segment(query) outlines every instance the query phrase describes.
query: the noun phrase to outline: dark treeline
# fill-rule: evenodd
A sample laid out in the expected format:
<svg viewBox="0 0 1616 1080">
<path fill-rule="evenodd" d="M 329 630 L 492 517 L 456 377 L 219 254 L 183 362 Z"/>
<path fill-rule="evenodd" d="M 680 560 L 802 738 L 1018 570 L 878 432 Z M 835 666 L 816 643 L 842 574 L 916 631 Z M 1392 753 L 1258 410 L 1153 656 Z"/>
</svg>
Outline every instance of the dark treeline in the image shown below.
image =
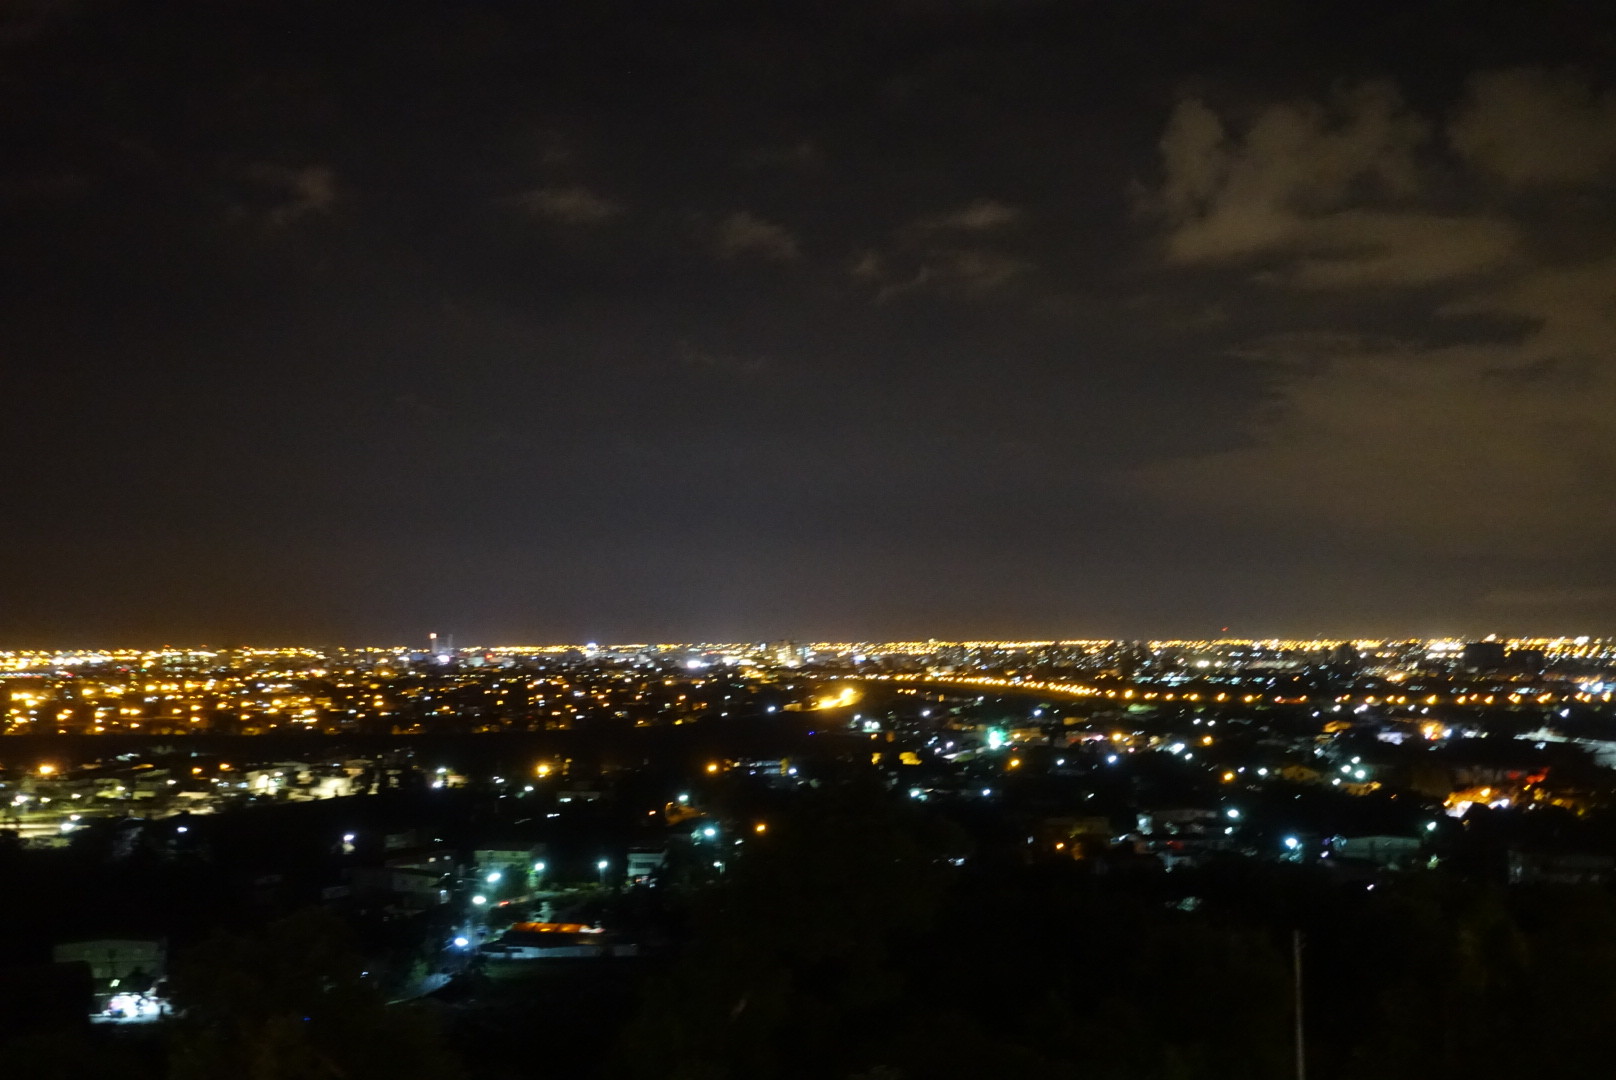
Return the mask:
<svg viewBox="0 0 1616 1080">
<path fill-rule="evenodd" d="M 700 724 L 636 727 L 630 722 L 597 717 L 588 725 L 572 730 L 426 734 L 327 734 L 315 732 L 277 732 L 255 735 L 205 733 L 158 737 L 135 734 L 9 734 L 0 739 L 0 766 L 25 771 L 46 760 L 65 768 L 129 753 L 164 765 L 194 756 L 240 762 L 270 762 L 284 760 L 340 760 L 345 757 L 407 761 L 424 770 L 443 765 L 481 779 L 497 774 L 524 775 L 538 758 L 573 758 L 580 773 L 639 767 L 648 761 L 699 765 L 715 758 L 773 758 L 801 754 L 828 755 L 862 740 L 839 729 L 820 728 L 812 714 L 787 714 L 775 716 L 707 717 Z"/>
<path fill-rule="evenodd" d="M 1616 902 L 1606 890 L 1561 887 L 1510 891 L 1432 873 L 1369 886 L 1338 883 L 1322 871 L 1239 860 L 1173 875 L 1102 872 L 1076 863 L 1024 865 L 986 853 L 956 870 L 949 862 L 969 840 L 916 808 L 865 795 L 827 798 L 786 820 L 699 906 L 693 938 L 681 961 L 648 989 L 643 1010 L 628 1024 L 612 1066 L 621 1077 L 1087 1078 L 1109 1080 L 1276 1079 L 1293 1075 L 1292 932 L 1303 933 L 1308 1074 L 1316 1080 L 1362 1076 L 1457 1079 L 1495 1070 L 1592 1077 L 1602 1066 L 1601 1031 L 1616 1002 Z"/>
<path fill-rule="evenodd" d="M 657 926 L 673 944 L 631 995 L 606 995 L 616 1013 L 588 1016 L 588 1037 L 566 1020 L 564 983 L 544 1009 L 509 1001 L 502 1039 L 468 1022 L 462 995 L 391 1007 L 362 974 L 366 962 L 350 929 L 320 910 L 297 914 L 254 931 L 219 934 L 181 955 L 170 988 L 184 1020 L 139 1032 L 25 1032 L 1 1049 L 10 1075 L 177 1080 L 237 1075 L 258 1080 L 352 1077 L 422 1080 L 601 1075 L 615 1080 L 769 1078 L 1083 1078 L 1087 1080 L 1278 1080 L 1293 1074 L 1291 933 L 1303 933 L 1308 1075 L 1315 1080 L 1368 1076 L 1436 1080 L 1494 1074 L 1601 1075 L 1605 1018 L 1616 1011 L 1616 898 L 1602 888 L 1493 886 L 1438 872 L 1346 883 L 1320 869 L 1234 859 L 1172 874 L 1128 869 L 1128 862 L 1031 862 L 933 807 L 857 784 L 805 793 L 771 809 L 768 824 L 718 878 L 674 875 L 659 889 L 622 894 L 606 921 Z"/>
</svg>

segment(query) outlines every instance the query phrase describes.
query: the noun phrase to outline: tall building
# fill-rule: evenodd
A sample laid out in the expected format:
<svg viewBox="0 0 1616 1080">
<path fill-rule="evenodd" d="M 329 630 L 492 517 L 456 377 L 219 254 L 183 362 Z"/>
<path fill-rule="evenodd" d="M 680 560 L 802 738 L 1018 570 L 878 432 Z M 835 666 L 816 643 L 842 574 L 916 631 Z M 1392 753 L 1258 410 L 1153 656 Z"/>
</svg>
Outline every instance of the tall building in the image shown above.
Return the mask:
<svg viewBox="0 0 1616 1080">
<path fill-rule="evenodd" d="M 1461 668 L 1473 672 L 1490 672 L 1502 670 L 1506 665 L 1507 656 L 1504 644 L 1498 640 L 1466 643 L 1461 654 Z"/>
</svg>

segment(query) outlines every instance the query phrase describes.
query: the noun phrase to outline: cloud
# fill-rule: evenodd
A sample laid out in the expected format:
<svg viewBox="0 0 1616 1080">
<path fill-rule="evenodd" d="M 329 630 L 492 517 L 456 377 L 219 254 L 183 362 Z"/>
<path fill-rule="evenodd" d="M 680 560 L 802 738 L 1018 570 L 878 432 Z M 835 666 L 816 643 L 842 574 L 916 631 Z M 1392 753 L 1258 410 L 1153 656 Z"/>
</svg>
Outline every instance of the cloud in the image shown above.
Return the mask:
<svg viewBox="0 0 1616 1080">
<path fill-rule="evenodd" d="M 1248 427 L 1246 445 L 1141 468 L 1130 479 L 1147 493 L 1184 509 L 1238 514 L 1271 525 L 1287 523 L 1332 529 L 1371 542 L 1449 553 L 1489 553 L 1537 557 L 1598 550 L 1616 540 L 1616 503 L 1600 495 L 1616 488 L 1616 376 L 1607 357 L 1616 353 L 1616 330 L 1595 331 L 1601 315 L 1593 306 L 1578 309 L 1575 294 L 1554 286 L 1568 271 L 1548 270 L 1526 277 L 1506 295 L 1477 301 L 1472 309 L 1532 318 L 1536 325 L 1516 339 L 1440 345 L 1336 335 L 1280 337 L 1246 354 L 1268 364 L 1272 399 Z M 1571 277 L 1593 279 L 1608 267 L 1582 267 Z"/>
<path fill-rule="evenodd" d="M 1235 132 L 1200 99 L 1188 99 L 1178 104 L 1159 145 L 1164 169 L 1162 184 L 1146 204 L 1168 224 L 1162 250 L 1168 264 L 1183 266 L 1238 262 L 1267 263 L 1264 280 L 1306 289 L 1422 285 L 1490 271 L 1511 259 L 1519 241 L 1514 224 L 1491 216 L 1437 213 L 1414 204 L 1423 187 L 1418 154 L 1428 138 L 1429 124 L 1409 112 L 1393 87 L 1374 82 L 1343 94 L 1327 104 L 1292 102 L 1266 106 Z"/>
<path fill-rule="evenodd" d="M 824 152 L 814 140 L 805 137 L 788 144 L 775 144 L 752 152 L 744 156 L 743 164 L 753 167 L 779 167 L 799 169 L 811 169 L 823 167 L 826 162 Z"/>
<path fill-rule="evenodd" d="M 855 278 L 876 286 L 876 302 L 883 302 L 911 293 L 934 290 L 956 295 L 980 295 L 1002 288 L 1013 279 L 1030 271 L 1033 265 L 1026 260 L 1000 252 L 968 248 L 929 251 L 917 259 L 912 257 L 895 259 L 873 250 L 865 252 L 853 265 L 851 272 Z"/>
<path fill-rule="evenodd" d="M 329 214 L 340 196 L 335 174 L 329 167 L 313 165 L 294 168 L 272 164 L 260 164 L 248 169 L 249 178 L 272 195 L 273 203 L 265 212 L 265 223 L 273 229 L 285 228 L 308 217 Z"/>
<path fill-rule="evenodd" d="M 1159 146 L 1166 173 L 1160 196 L 1166 214 L 1192 239 L 1204 234 L 1224 241 L 1205 248 L 1187 243 L 1181 253 L 1186 258 L 1241 252 L 1271 243 L 1267 226 L 1288 227 L 1292 218 L 1325 212 L 1345 202 L 1350 194 L 1367 190 L 1391 196 L 1408 195 L 1418 186 L 1413 154 L 1427 136 L 1427 125 L 1405 109 L 1394 87 L 1374 82 L 1343 94 L 1327 104 L 1292 102 L 1263 107 L 1240 131 L 1231 133 L 1216 113 L 1198 99 L 1183 100 L 1175 110 Z"/>
<path fill-rule="evenodd" d="M 514 199 L 517 204 L 533 216 L 559 224 L 570 225 L 593 225 L 606 221 L 619 215 L 623 209 L 621 205 L 582 186 L 542 186 L 523 193 Z"/>
<path fill-rule="evenodd" d="M 1586 74 L 1570 69 L 1555 71 L 1523 68 L 1478 74 L 1471 80 L 1467 102 L 1448 128 L 1448 139 L 1455 150 L 1472 164 L 1514 187 L 1589 183 L 1610 175 L 1616 165 L 1616 90 L 1596 95 Z"/>
<path fill-rule="evenodd" d="M 1616 542 L 1616 441 L 1616 236 L 1595 204 L 1547 209 L 1497 197 L 1496 176 L 1511 183 L 1568 182 L 1577 173 L 1561 160 L 1505 175 L 1499 163 L 1520 161 L 1500 138 L 1455 140 L 1462 153 L 1441 166 L 1440 183 L 1425 174 L 1443 150 L 1426 139 L 1436 125 L 1409 114 L 1392 88 L 1375 86 L 1325 105 L 1282 103 L 1258 109 L 1244 125 L 1230 125 L 1198 99 L 1179 104 L 1160 143 L 1165 175 L 1147 206 L 1161 224 L 1164 268 L 1249 266 L 1244 285 L 1283 284 L 1290 292 L 1264 291 L 1259 309 L 1272 325 L 1314 324 L 1301 332 L 1277 333 L 1258 324 L 1230 356 L 1266 378 L 1267 396 L 1247 417 L 1237 444 L 1138 468 L 1125 481 L 1133 489 L 1197 515 L 1218 515 L 1370 545 L 1455 554 L 1529 557 L 1592 556 Z M 1451 131 L 1517 132 L 1500 115 L 1575 115 L 1582 124 L 1599 102 L 1555 75 L 1478 75 Z M 1546 245 L 1541 216 L 1550 212 L 1578 238 L 1575 244 Z M 1559 146 L 1567 126 L 1542 147 Z"/>
<path fill-rule="evenodd" d="M 869 248 L 854 261 L 849 271 L 856 281 L 873 286 L 877 303 L 910 294 L 932 291 L 953 295 L 979 296 L 998 291 L 1035 268 L 1031 261 L 1006 249 L 1001 233 L 1024 220 L 1021 209 L 985 197 L 945 212 L 922 217 L 895 231 L 894 240 L 883 248 Z"/>
<path fill-rule="evenodd" d="M 801 257 L 796 237 L 783 226 L 766 221 L 746 211 L 738 211 L 728 215 L 719 222 L 714 232 L 713 241 L 718 254 L 726 258 L 750 256 L 779 261 L 792 261 Z"/>
<path fill-rule="evenodd" d="M 687 342 L 677 344 L 674 354 L 676 362 L 682 367 L 692 372 L 732 379 L 755 378 L 764 374 L 772 367 L 772 361 L 766 357 L 753 355 L 740 355 L 716 352 L 695 346 Z"/>
<path fill-rule="evenodd" d="M 1520 242 L 1517 228 L 1510 222 L 1493 218 L 1354 210 L 1339 212 L 1307 222 L 1296 237 L 1296 259 L 1282 276 L 1294 287 L 1313 289 L 1426 285 L 1477 274 L 1500 267 L 1513 256 Z"/>
<path fill-rule="evenodd" d="M 919 232 L 991 232 L 1018 223 L 1023 215 L 1019 209 L 993 199 L 979 199 L 960 208 L 920 219 L 912 227 Z"/>
<path fill-rule="evenodd" d="M 1476 315 L 1525 320 L 1537 329 L 1520 344 L 1523 362 L 1549 361 L 1573 361 L 1608 369 L 1616 360 L 1616 251 L 1599 258 L 1561 265 L 1543 266 L 1521 273 L 1499 288 L 1449 304 L 1444 313 L 1459 315 Z"/>
</svg>

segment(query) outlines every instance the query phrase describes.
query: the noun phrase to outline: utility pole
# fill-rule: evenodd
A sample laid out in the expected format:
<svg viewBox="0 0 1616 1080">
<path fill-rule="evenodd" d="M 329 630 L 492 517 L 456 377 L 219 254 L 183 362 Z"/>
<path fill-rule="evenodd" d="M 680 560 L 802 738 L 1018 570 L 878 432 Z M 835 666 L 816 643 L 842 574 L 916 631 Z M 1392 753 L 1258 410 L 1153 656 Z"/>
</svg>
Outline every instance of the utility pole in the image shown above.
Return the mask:
<svg viewBox="0 0 1616 1080">
<path fill-rule="evenodd" d="M 1293 930 L 1293 982 L 1294 1016 L 1295 1072 L 1296 1080 L 1306 1080 L 1305 1046 L 1304 1039 L 1302 944 L 1302 935 L 1300 930 Z"/>
</svg>

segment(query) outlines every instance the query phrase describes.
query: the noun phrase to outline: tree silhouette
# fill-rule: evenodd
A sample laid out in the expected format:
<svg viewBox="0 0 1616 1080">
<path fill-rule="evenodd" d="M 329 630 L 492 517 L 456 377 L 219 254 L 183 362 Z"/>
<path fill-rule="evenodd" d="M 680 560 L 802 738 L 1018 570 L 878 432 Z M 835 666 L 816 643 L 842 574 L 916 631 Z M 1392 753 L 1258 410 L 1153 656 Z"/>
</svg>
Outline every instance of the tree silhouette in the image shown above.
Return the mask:
<svg viewBox="0 0 1616 1080">
<path fill-rule="evenodd" d="M 461 1074 L 438 1038 L 430 1017 L 415 1007 L 389 1005 L 364 972 L 363 961 L 350 949 L 343 923 L 322 909 L 307 909 L 270 925 L 254 936 L 217 935 L 178 962 L 169 989 L 180 1016 L 171 1047 L 171 1080 L 213 1080 L 231 1076 L 254 1080 L 452 1080 Z"/>
</svg>

